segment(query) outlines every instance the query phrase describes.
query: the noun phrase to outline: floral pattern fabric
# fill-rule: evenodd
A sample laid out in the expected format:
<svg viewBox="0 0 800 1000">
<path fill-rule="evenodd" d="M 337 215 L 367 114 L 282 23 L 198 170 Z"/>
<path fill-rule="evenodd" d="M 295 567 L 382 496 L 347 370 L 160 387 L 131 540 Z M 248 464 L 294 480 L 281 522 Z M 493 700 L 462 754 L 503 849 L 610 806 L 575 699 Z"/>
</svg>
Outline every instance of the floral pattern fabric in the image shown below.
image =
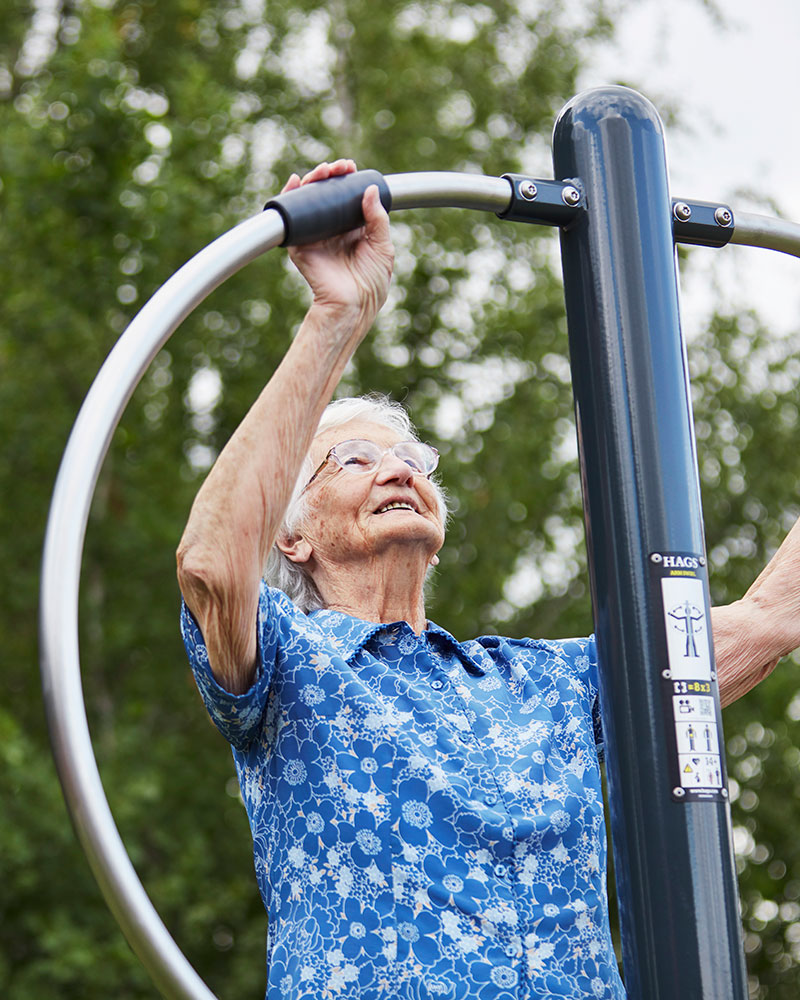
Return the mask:
<svg viewBox="0 0 800 1000">
<path fill-rule="evenodd" d="M 214 722 L 231 745 L 253 837 L 256 876 L 268 914 L 267 999 L 454 1000 L 624 999 L 609 930 L 605 883 L 606 847 L 597 750 L 597 683 L 594 639 L 520 640 L 489 636 L 461 643 L 433 623 L 418 637 L 407 623 L 376 624 L 327 610 L 302 615 L 283 593 L 262 586 L 258 623 L 259 665 L 252 689 L 236 697 L 215 683 L 199 626 L 184 605 L 181 628 L 197 684 Z"/>
</svg>

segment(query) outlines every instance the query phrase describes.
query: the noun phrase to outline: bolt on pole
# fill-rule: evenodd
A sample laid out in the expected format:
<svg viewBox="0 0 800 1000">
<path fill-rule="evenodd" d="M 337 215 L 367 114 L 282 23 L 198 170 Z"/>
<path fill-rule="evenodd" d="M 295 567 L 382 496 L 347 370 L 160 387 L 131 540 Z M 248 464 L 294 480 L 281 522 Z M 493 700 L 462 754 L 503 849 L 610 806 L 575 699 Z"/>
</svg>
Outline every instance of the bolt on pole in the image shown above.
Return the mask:
<svg viewBox="0 0 800 1000">
<path fill-rule="evenodd" d="M 642 96 L 625 88 L 604 87 L 578 95 L 561 110 L 554 132 L 555 178 L 580 188 L 586 209 L 562 234 L 562 257 L 606 747 L 610 814 L 620 912 L 626 986 L 630 1000 L 745 1000 L 747 995 L 730 824 L 719 701 L 714 664 L 701 508 L 685 349 L 681 336 L 671 210 L 662 126 L 655 108 Z M 678 203 L 676 218 L 689 208 Z"/>
</svg>

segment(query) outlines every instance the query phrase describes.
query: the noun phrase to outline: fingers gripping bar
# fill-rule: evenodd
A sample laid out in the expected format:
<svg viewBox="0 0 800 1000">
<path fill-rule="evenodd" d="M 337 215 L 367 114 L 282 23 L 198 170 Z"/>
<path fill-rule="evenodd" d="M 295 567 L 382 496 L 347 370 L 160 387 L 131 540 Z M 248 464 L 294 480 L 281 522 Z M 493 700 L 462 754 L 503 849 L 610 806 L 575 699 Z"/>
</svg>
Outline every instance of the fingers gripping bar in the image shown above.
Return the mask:
<svg viewBox="0 0 800 1000">
<path fill-rule="evenodd" d="M 376 170 L 369 169 L 335 177 L 301 187 L 274 197 L 266 203 L 265 210 L 272 208 L 279 212 L 284 222 L 285 236 L 282 246 L 302 245 L 345 233 L 363 225 L 362 199 L 365 191 L 372 184 L 377 184 L 381 203 L 388 212 L 391 207 L 391 192 L 382 174 Z"/>
</svg>

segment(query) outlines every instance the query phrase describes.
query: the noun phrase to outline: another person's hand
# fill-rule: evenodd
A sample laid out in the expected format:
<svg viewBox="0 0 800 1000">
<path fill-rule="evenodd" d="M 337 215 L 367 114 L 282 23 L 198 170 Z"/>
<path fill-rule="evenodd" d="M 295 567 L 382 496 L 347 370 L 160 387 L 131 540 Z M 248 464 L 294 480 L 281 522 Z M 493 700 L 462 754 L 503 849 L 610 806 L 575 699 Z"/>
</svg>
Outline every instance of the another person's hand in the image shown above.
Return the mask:
<svg viewBox="0 0 800 1000">
<path fill-rule="evenodd" d="M 781 658 L 800 646 L 800 519 L 792 527 L 776 553 L 742 598 L 724 607 L 712 608 L 712 625 L 721 699 L 723 707 L 743 695 L 768 675 Z"/>
<path fill-rule="evenodd" d="M 310 286 L 314 305 L 339 310 L 355 310 L 360 320 L 369 327 L 386 299 L 393 267 L 394 251 L 390 236 L 388 215 L 381 204 L 377 186 L 372 185 L 365 192 L 362 204 L 365 225 L 344 235 L 289 249 L 290 257 Z M 291 191 L 307 184 L 354 172 L 357 167 L 352 159 L 340 159 L 332 163 L 321 163 L 303 177 L 293 174 L 283 188 L 283 192 Z"/>
</svg>

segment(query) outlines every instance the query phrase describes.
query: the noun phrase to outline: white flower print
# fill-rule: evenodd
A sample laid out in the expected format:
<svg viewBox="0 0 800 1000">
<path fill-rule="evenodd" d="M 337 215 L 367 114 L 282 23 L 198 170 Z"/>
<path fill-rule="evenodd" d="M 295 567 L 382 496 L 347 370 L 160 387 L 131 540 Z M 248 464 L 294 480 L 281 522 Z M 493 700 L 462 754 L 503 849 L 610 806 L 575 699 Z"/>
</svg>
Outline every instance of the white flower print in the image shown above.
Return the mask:
<svg viewBox="0 0 800 1000">
<path fill-rule="evenodd" d="M 452 874 L 448 874 L 443 877 L 442 883 L 447 890 L 452 893 L 457 893 L 461 892 L 464 886 L 463 880 L 457 876 Z"/>
<path fill-rule="evenodd" d="M 518 978 L 517 972 L 513 969 L 507 966 L 495 966 L 490 973 L 490 977 L 493 983 L 499 987 L 508 989 L 516 985 Z"/>
<path fill-rule="evenodd" d="M 319 704 L 324 701 L 325 695 L 323 689 L 317 685 L 310 684 L 304 686 L 301 690 L 299 696 L 301 701 L 310 706 L 314 706 Z"/>
<path fill-rule="evenodd" d="M 408 922 L 399 923 L 397 930 L 399 937 L 407 941 L 414 942 L 419 939 L 419 931 L 413 923 Z"/>
<path fill-rule="evenodd" d="M 410 800 L 402 804 L 402 813 L 404 820 L 412 826 L 419 828 L 427 828 L 432 822 L 433 817 L 429 808 L 425 803 L 414 800 Z"/>
<path fill-rule="evenodd" d="M 363 852 L 368 855 L 376 855 L 380 853 L 381 847 L 381 842 L 379 837 L 371 831 L 367 830 L 361 830 L 356 833 L 356 841 Z"/>
<path fill-rule="evenodd" d="M 458 918 L 455 913 L 449 910 L 445 910 L 442 915 L 442 923 L 445 934 L 454 939 L 459 938 L 461 934 L 458 922 Z"/>
<path fill-rule="evenodd" d="M 288 855 L 289 861 L 296 867 L 302 867 L 306 859 L 305 851 L 301 847 L 296 845 L 289 850 Z"/>
<path fill-rule="evenodd" d="M 306 775 L 306 768 L 303 762 L 299 760 L 291 760 L 286 762 L 283 772 L 286 781 L 291 785 L 298 785 L 305 781 Z"/>
<path fill-rule="evenodd" d="M 374 861 L 370 865 L 366 870 L 366 874 L 371 883 L 377 886 L 386 886 L 386 879 L 383 873 L 378 868 Z"/>
</svg>

